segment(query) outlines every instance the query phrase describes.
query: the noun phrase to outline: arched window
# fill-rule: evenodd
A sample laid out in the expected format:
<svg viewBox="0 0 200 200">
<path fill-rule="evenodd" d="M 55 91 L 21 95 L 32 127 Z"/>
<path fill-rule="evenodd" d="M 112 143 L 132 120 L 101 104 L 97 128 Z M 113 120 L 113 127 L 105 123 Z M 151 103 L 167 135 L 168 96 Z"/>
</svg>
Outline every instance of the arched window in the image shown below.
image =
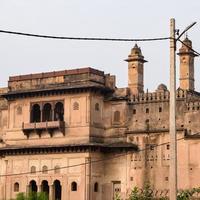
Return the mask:
<svg viewBox="0 0 200 200">
<path fill-rule="evenodd" d="M 95 106 L 95 110 L 98 111 L 100 110 L 100 106 L 99 103 L 96 103 Z"/>
<path fill-rule="evenodd" d="M 52 107 L 50 103 L 46 103 L 45 105 L 44 103 L 43 110 L 43 121 L 42 119 L 43 122 L 48 121 L 52 121 Z"/>
<path fill-rule="evenodd" d="M 48 172 L 48 167 L 46 165 L 42 167 L 42 172 L 43 174 L 47 174 Z"/>
<path fill-rule="evenodd" d="M 119 111 L 115 111 L 114 114 L 114 122 L 120 122 L 120 112 Z"/>
<path fill-rule="evenodd" d="M 98 189 L 98 184 L 99 183 L 95 182 L 94 187 L 94 192 L 98 192 L 98 191 L 99 187 Z"/>
<path fill-rule="evenodd" d="M 79 103 L 78 102 L 74 102 L 73 105 L 73 110 L 79 110 Z"/>
<path fill-rule="evenodd" d="M 76 182 L 72 182 L 71 185 L 71 191 L 77 191 L 77 183 Z"/>
<path fill-rule="evenodd" d="M 57 121 L 64 121 L 64 108 L 63 103 L 59 102 L 55 104 L 54 116 L 54 120 Z"/>
<path fill-rule="evenodd" d="M 41 120 L 41 116 L 40 105 L 39 104 L 35 104 L 32 106 L 31 115 L 31 122 L 40 122 Z"/>
<path fill-rule="evenodd" d="M 19 183 L 17 181 L 14 185 L 14 192 L 19 192 Z"/>
<path fill-rule="evenodd" d="M 162 107 L 159 107 L 159 112 L 162 112 Z"/>
<path fill-rule="evenodd" d="M 59 174 L 60 172 L 60 168 L 57 164 L 54 168 L 54 172 L 55 174 Z"/>
<path fill-rule="evenodd" d="M 133 109 L 133 114 L 136 114 L 136 109 Z"/>
<path fill-rule="evenodd" d="M 149 113 L 149 108 L 146 108 L 146 113 Z"/>
<path fill-rule="evenodd" d="M 35 166 L 31 166 L 31 173 L 34 174 L 36 173 L 36 167 Z"/>
</svg>

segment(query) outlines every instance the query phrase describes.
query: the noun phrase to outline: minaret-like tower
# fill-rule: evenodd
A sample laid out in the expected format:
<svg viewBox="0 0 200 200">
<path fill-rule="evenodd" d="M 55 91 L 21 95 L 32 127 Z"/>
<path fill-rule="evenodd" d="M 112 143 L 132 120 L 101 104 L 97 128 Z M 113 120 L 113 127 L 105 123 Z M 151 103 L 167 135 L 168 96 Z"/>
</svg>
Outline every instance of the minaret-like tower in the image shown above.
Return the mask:
<svg viewBox="0 0 200 200">
<path fill-rule="evenodd" d="M 136 94 L 143 93 L 144 83 L 143 78 L 144 80 L 144 74 L 143 70 L 144 66 L 144 63 L 148 61 L 144 60 L 144 56 L 143 56 L 140 48 L 139 48 L 136 43 L 133 49 L 132 47 L 131 53 L 125 61 L 129 62 L 128 63 L 128 86 L 130 90 L 131 94 Z"/>
<path fill-rule="evenodd" d="M 191 50 L 192 46 L 192 41 L 187 38 L 189 37 L 186 37 L 183 42 L 182 46 L 179 50 L 178 56 L 179 54 L 180 58 L 180 88 L 186 90 L 190 90 L 194 91 L 195 87 L 194 89 L 194 57 L 198 56 Z"/>
</svg>

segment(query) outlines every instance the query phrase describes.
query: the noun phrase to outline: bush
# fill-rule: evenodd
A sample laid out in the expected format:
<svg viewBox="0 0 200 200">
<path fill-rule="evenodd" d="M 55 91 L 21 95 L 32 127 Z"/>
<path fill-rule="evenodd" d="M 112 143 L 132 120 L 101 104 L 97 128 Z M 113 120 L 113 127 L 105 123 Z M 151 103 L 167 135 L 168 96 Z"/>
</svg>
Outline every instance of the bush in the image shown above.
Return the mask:
<svg viewBox="0 0 200 200">
<path fill-rule="evenodd" d="M 17 195 L 17 199 L 15 200 L 48 200 L 48 198 L 46 194 L 47 193 L 42 192 L 38 193 L 34 192 L 32 192 L 27 195 L 23 194 L 25 193 L 20 193 Z"/>
</svg>

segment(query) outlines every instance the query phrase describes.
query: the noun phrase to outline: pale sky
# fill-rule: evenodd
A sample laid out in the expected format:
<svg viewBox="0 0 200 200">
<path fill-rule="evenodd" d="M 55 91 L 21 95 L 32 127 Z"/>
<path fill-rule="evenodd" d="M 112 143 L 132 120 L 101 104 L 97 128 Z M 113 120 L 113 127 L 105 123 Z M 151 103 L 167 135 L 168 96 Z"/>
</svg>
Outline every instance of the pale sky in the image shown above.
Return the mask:
<svg viewBox="0 0 200 200">
<path fill-rule="evenodd" d="M 141 0 L 137 1 L 133 0 L 0 0 L 0 29 L 14 31 L 60 36 L 89 37 L 133 38 L 169 37 L 169 22 L 172 17 L 176 19 L 177 29 L 182 30 L 194 21 L 198 23 L 188 33 L 189 38 L 193 41 L 193 45 L 194 49 L 200 52 L 200 0 Z M 127 87 L 127 63 L 124 61 L 127 57 L 135 43 L 129 42 L 106 42 L 57 40 L 34 38 L 20 36 L 8 35 L 0 33 L 0 87 L 5 87 L 9 76 L 16 75 L 76 68 L 91 67 L 116 75 L 118 87 Z M 169 41 L 158 41 L 154 42 L 138 43 L 142 50 L 144 57 L 149 62 L 145 64 L 144 73 L 145 79 L 144 83 L 145 89 L 152 91 L 156 89 L 159 83 L 169 84 Z M 196 91 L 200 91 L 200 59 L 196 57 L 195 66 Z M 179 71 L 179 65 L 177 65 L 177 71 Z M 177 88 L 180 83 L 177 82 Z M 177 63 L 179 58 L 177 56 Z"/>
</svg>

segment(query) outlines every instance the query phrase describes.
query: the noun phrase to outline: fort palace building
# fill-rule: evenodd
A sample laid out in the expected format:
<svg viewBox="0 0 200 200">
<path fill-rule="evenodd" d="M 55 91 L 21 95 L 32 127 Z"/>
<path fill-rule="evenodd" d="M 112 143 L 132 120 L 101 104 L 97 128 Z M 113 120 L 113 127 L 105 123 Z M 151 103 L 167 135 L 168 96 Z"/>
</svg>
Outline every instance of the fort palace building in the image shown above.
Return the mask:
<svg viewBox="0 0 200 200">
<path fill-rule="evenodd" d="M 170 94 L 168 89 L 164 84 L 160 84 L 154 92 L 144 92 L 143 78 L 145 61 L 140 48 L 136 45 L 131 50 L 130 54 L 126 60 L 128 65 L 128 86 L 124 88 L 117 88 L 115 82 L 115 76 L 103 72 L 92 68 L 85 68 L 9 77 L 8 88 L 0 88 L 0 200 L 7 200 L 14 199 L 19 192 L 40 191 L 46 192 L 51 200 L 112 200 L 116 193 L 119 193 L 124 200 L 134 186 L 142 188 L 146 182 L 150 182 L 151 186 L 157 190 L 169 190 L 169 162 L 170 158 L 169 131 L 169 102 Z M 197 55 L 191 51 L 192 43 L 187 37 L 179 51 L 180 63 L 179 67 L 180 73 L 180 80 L 176 94 L 177 112 L 178 162 L 178 189 L 187 189 L 200 186 L 200 127 L 200 93 L 194 90 L 194 59 Z"/>
</svg>

